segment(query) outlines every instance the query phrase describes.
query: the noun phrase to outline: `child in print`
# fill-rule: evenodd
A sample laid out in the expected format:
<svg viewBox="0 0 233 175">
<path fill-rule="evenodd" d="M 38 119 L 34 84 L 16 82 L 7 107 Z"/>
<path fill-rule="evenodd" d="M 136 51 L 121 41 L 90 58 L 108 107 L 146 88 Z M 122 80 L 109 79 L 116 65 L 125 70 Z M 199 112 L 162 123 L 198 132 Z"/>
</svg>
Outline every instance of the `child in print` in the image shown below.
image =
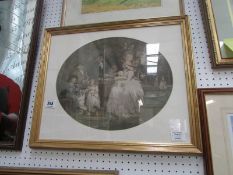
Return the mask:
<svg viewBox="0 0 233 175">
<path fill-rule="evenodd" d="M 85 98 L 86 90 L 80 90 L 79 95 L 77 98 L 79 106 L 80 111 L 78 112 L 81 114 L 83 114 L 87 109 L 86 105 L 85 104 Z"/>
<path fill-rule="evenodd" d="M 100 109 L 100 100 L 99 95 L 98 86 L 94 79 L 92 79 L 91 78 L 90 83 L 87 90 L 88 91 L 87 94 L 86 101 L 87 109 L 89 113 L 94 113 L 98 110 L 96 109 Z"/>
</svg>

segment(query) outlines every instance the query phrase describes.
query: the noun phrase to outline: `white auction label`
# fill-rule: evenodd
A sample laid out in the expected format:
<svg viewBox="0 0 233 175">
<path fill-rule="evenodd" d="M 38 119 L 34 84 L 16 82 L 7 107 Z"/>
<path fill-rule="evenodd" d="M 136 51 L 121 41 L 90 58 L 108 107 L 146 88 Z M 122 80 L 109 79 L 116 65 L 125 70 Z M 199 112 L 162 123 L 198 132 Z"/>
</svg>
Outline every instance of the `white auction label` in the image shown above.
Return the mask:
<svg viewBox="0 0 233 175">
<path fill-rule="evenodd" d="M 187 127 L 186 120 L 183 121 L 179 119 L 173 119 L 169 121 L 170 127 L 171 142 L 172 141 L 177 142 L 181 141 L 180 142 L 186 141 Z"/>
<path fill-rule="evenodd" d="M 55 107 L 55 100 L 47 100 L 45 105 L 47 109 L 48 108 L 54 109 Z"/>
<path fill-rule="evenodd" d="M 175 132 L 171 132 L 171 140 L 174 141 L 184 141 L 184 136 L 183 132 L 177 132 L 173 131 Z"/>
</svg>

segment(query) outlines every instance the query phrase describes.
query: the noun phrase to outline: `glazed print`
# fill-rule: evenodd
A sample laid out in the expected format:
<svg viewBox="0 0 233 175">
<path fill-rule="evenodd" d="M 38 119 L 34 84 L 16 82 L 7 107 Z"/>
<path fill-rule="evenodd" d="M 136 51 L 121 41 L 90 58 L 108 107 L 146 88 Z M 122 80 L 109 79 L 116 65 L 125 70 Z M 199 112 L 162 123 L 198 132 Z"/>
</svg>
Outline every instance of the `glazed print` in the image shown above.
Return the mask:
<svg viewBox="0 0 233 175">
<path fill-rule="evenodd" d="M 149 120 L 157 114 L 165 105 L 171 93 L 173 85 L 172 71 L 165 57 L 159 51 L 159 44 L 149 44 L 135 39 L 122 37 L 113 37 L 97 40 L 89 43 L 78 49 L 66 59 L 59 72 L 56 85 L 58 98 L 61 105 L 68 115 L 80 123 L 93 128 L 105 130 L 119 130 L 126 129 L 137 126 Z"/>
<path fill-rule="evenodd" d="M 152 7 L 157 7 L 161 6 L 161 0 L 82 0 L 82 13 L 95 13 L 109 11 L 123 10 L 134 9 Z"/>
</svg>

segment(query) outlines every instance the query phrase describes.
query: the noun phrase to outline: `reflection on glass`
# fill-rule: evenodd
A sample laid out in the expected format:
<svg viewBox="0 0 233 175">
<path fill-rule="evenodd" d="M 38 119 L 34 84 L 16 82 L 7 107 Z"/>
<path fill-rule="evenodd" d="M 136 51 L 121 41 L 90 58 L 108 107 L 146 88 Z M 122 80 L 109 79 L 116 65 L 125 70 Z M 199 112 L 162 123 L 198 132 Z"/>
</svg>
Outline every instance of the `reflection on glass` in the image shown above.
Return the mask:
<svg viewBox="0 0 233 175">
<path fill-rule="evenodd" d="M 223 58 L 233 58 L 233 1 L 231 0 L 211 0 L 214 14 L 217 30 L 221 52 Z"/>
<path fill-rule="evenodd" d="M 147 61 L 147 73 L 150 74 L 156 74 L 157 72 L 158 60 L 158 56 L 148 56 L 146 57 Z"/>
<path fill-rule="evenodd" d="M 157 71 L 158 62 L 159 56 L 158 57 L 159 51 L 159 45 L 160 47 L 159 43 L 155 43 L 157 44 L 146 44 L 146 51 L 147 67 L 147 72 L 148 74 L 152 74 L 156 75 Z"/>
<path fill-rule="evenodd" d="M 213 100 L 208 100 L 207 102 L 206 100 L 206 105 L 208 105 L 216 102 Z"/>
<path fill-rule="evenodd" d="M 154 44 L 146 44 L 146 54 L 149 55 L 154 55 L 159 54 L 159 50 L 160 44 L 158 43 Z"/>
<path fill-rule="evenodd" d="M 0 73 L 1 73 L 12 79 L 22 88 L 23 81 L 24 75 L 24 70 L 23 63 L 24 65 L 23 54 L 23 39 L 25 31 L 26 16 L 27 4 L 27 0 L 13 1 L 3 0 L 5 1 L 0 1 L 0 23 L 1 27 L 0 36 Z"/>
<path fill-rule="evenodd" d="M 147 66 L 157 66 L 158 62 L 158 56 L 147 56 Z"/>
</svg>

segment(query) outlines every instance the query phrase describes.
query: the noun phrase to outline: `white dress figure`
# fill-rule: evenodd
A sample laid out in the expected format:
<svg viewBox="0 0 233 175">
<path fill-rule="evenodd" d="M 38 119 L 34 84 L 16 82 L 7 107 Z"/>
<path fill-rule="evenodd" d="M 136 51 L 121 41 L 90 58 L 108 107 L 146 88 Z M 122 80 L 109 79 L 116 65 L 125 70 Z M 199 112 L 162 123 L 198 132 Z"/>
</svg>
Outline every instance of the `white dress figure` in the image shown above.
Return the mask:
<svg viewBox="0 0 233 175">
<path fill-rule="evenodd" d="M 140 81 L 136 79 L 134 75 L 134 71 L 130 70 L 125 70 L 125 76 L 127 76 L 127 79 L 125 85 L 125 94 L 126 94 L 124 102 L 127 110 L 127 114 L 129 115 L 133 115 L 138 113 L 139 112 L 140 112 L 139 106 L 139 102 L 142 102 L 143 100 L 144 92 L 141 85 Z"/>
<path fill-rule="evenodd" d="M 140 81 L 135 78 L 134 73 L 134 67 L 132 63 L 134 57 L 130 54 L 126 54 L 123 67 L 123 71 L 119 71 L 118 74 L 115 79 L 115 83 L 114 83 L 110 92 L 110 93 L 107 105 L 107 112 L 116 116 L 125 118 L 129 118 L 129 117 L 139 113 L 140 111 L 139 106 L 139 102 L 143 101 L 144 92 L 141 85 Z"/>
<path fill-rule="evenodd" d="M 88 112 L 96 112 L 98 108 L 99 110 L 100 108 L 100 101 L 98 87 L 94 80 L 91 80 L 88 89 L 86 101 L 87 107 Z"/>
<path fill-rule="evenodd" d="M 124 77 L 123 71 L 119 71 L 114 79 L 115 82 L 114 83 L 111 89 L 107 104 L 107 112 L 111 114 L 113 114 L 117 116 L 123 116 L 126 112 L 123 101 L 124 101 L 125 95 L 125 91 L 124 93 L 125 87 L 126 77 Z"/>
</svg>

